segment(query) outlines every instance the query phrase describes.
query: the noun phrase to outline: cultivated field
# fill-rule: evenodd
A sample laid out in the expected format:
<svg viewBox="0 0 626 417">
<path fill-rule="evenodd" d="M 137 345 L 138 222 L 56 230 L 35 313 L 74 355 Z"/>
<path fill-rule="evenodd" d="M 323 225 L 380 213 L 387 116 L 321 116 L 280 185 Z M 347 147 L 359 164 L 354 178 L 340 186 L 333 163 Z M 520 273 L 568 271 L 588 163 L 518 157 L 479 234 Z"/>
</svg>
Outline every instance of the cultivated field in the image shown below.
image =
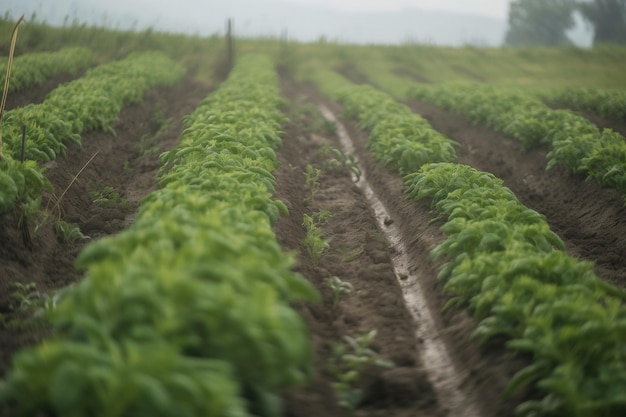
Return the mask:
<svg viewBox="0 0 626 417">
<path fill-rule="evenodd" d="M 486 49 L 419 46 L 359 46 L 237 39 L 232 67 L 224 39 L 111 31 L 81 26 L 57 29 L 36 25 L 21 28 L 3 122 L 0 186 L 0 416 L 266 416 L 274 417 L 379 416 L 626 416 L 626 142 L 626 49 Z M 10 22 L 1 21 L 0 50 L 7 57 Z"/>
</svg>

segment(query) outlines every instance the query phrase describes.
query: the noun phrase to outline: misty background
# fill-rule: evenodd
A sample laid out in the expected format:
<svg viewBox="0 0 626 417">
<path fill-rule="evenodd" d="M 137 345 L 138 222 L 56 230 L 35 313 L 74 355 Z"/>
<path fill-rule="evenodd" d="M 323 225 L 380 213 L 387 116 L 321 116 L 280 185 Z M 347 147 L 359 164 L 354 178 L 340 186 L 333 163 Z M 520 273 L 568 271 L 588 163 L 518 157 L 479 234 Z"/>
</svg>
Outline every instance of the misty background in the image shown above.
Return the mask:
<svg viewBox="0 0 626 417">
<path fill-rule="evenodd" d="M 182 0 L 171 2 L 143 0 L 3 0 L 0 9 L 1 14 L 8 12 L 16 18 L 25 13 L 28 20 L 36 12 L 36 20 L 57 26 L 75 23 L 104 26 L 117 29 L 144 30 L 150 28 L 159 31 L 204 36 L 223 34 L 227 17 L 235 19 L 235 35 L 245 37 L 279 37 L 286 34 L 289 39 L 307 42 L 324 40 L 335 42 L 363 44 L 396 44 L 417 43 L 444 46 L 462 46 L 466 45 L 490 47 L 502 46 L 508 26 L 506 10 L 485 9 L 485 4 L 478 6 L 482 0 L 471 1 L 465 4 L 476 4 L 475 11 L 466 7 L 461 11 L 421 9 L 408 3 L 394 8 L 363 7 L 355 2 L 344 2 L 352 7 L 332 7 L 326 2 L 275 0 Z M 576 26 L 566 34 L 576 46 L 591 47 L 593 31 L 576 15 Z M 500 0 L 502 9 L 507 9 L 506 0 Z"/>
</svg>

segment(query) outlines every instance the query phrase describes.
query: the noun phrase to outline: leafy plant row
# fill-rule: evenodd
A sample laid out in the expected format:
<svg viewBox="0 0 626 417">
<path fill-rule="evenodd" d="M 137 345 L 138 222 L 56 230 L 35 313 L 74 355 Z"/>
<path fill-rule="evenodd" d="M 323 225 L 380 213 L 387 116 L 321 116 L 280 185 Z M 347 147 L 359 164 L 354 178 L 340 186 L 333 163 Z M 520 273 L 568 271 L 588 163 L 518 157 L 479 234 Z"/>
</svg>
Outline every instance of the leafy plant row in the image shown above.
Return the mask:
<svg viewBox="0 0 626 417">
<path fill-rule="evenodd" d="M 457 84 L 453 85 L 429 86 L 414 85 L 409 92 L 410 97 L 417 98 L 463 115 L 472 123 L 486 126 L 521 141 L 528 148 L 544 145 L 551 148 L 547 155 L 549 169 L 558 164 L 563 164 L 572 172 L 581 172 L 594 179 L 604 186 L 616 189 L 626 194 L 626 142 L 623 136 L 609 129 L 600 130 L 588 120 L 568 110 L 553 110 L 532 95 L 489 86 Z"/>
<path fill-rule="evenodd" d="M 426 162 L 450 162 L 456 160 L 455 143 L 434 130 L 426 120 L 415 114 L 406 106 L 397 102 L 393 98 L 371 86 L 365 85 L 355 85 L 337 73 L 329 71 L 317 71 L 313 76 L 316 84 L 322 92 L 343 105 L 345 114 L 358 120 L 361 128 L 370 132 L 368 145 L 376 158 L 406 174 L 413 172 Z"/>
<path fill-rule="evenodd" d="M 51 92 L 43 103 L 30 105 L 7 112 L 4 116 L 2 130 L 4 139 L 3 158 L 0 162 L 0 213 L 9 210 L 17 199 L 25 203 L 40 196 L 42 188 L 48 185 L 37 163 L 46 162 L 54 159 L 65 151 L 67 141 L 73 141 L 80 144 L 81 134 L 89 130 L 101 129 L 113 132 L 111 125 L 118 117 L 123 107 L 132 103 L 141 102 L 144 92 L 157 85 L 173 85 L 183 76 L 183 68 L 164 55 L 156 52 L 149 52 L 140 54 L 133 54 L 123 60 L 99 66 L 88 71 L 84 77 L 61 86 Z M 20 163 L 22 128 L 26 127 L 27 140 L 25 150 L 26 163 Z"/>
<path fill-rule="evenodd" d="M 543 216 L 523 206 L 502 182 L 490 174 L 459 164 L 436 163 L 424 165 L 418 172 L 406 176 L 407 195 L 413 199 L 431 198 L 434 209 L 448 219 L 441 230 L 449 237 L 431 252 L 433 259 L 451 259 L 440 271 L 439 279 L 445 283 L 445 290 L 453 295 L 447 305 L 469 305 L 480 323 L 472 336 L 484 342 L 499 336 L 506 336 L 509 348 L 532 359 L 532 364 L 517 373 L 510 382 L 507 393 L 530 384 L 535 385 L 539 399 L 526 402 L 518 407 L 518 416 L 571 416 L 580 417 L 625 415 L 626 411 L 626 323 L 625 294 L 598 279 L 594 274 L 592 263 L 571 258 L 563 250 L 564 244 L 549 228 Z"/>
<path fill-rule="evenodd" d="M 544 102 L 551 104 L 571 107 L 575 109 L 587 111 L 604 117 L 608 119 L 626 119 L 626 93 L 622 91 L 616 91 L 585 88 L 567 88 L 560 90 L 541 94 L 540 97 Z"/>
<path fill-rule="evenodd" d="M 88 269 L 86 279 L 68 292 L 51 316 L 56 335 L 36 348 L 23 351 L 14 358 L 13 368 L 0 390 L 0 400 L 14 405 L 19 416 L 33 415 L 42 410 L 65 416 L 258 416 L 280 416 L 279 389 L 307 381 L 311 370 L 311 351 L 306 325 L 290 306 L 292 302 L 319 298 L 312 286 L 290 270 L 294 259 L 282 252 L 270 227 L 286 206 L 271 197 L 275 182 L 271 172 L 278 164 L 273 148 L 281 145 L 278 82 L 270 60 L 263 56 L 241 56 L 227 81 L 189 116 L 179 146 L 161 156 L 160 188 L 143 201 L 134 224 L 118 236 L 106 238 L 87 247 L 78 258 L 78 266 Z"/>
<path fill-rule="evenodd" d="M 27 88 L 42 84 L 45 80 L 53 76 L 63 73 L 67 73 L 74 74 L 94 64 L 96 60 L 96 56 L 93 52 L 86 48 L 80 47 L 67 47 L 54 52 L 41 52 L 31 53 L 19 56 L 14 59 L 11 74 L 9 88 L 9 92 L 21 91 Z M 6 60 L 3 59 L 0 65 L 0 85 L 4 86 L 6 73 Z"/>
<path fill-rule="evenodd" d="M 452 296 L 446 307 L 468 305 L 480 322 L 473 336 L 484 343 L 498 336 L 506 336 L 508 347 L 532 359 L 532 364 L 515 375 L 507 388 L 508 393 L 529 385 L 534 385 L 539 399 L 526 402 L 518 407 L 519 416 L 572 416 L 581 417 L 622 415 L 626 412 L 626 310 L 623 306 L 626 295 L 595 277 L 592 263 L 574 259 L 565 254 L 563 243 L 550 229 L 542 215 L 523 206 L 501 180 L 467 166 L 450 163 L 427 163 L 405 176 L 408 199 L 432 198 L 434 208 L 448 219 L 442 229 L 449 237 L 432 251 L 433 259 L 451 259 L 441 270 L 439 276 Z M 406 174 L 395 161 L 387 161 L 387 165 Z M 375 111 L 377 104 L 373 103 L 370 111 Z M 372 148 L 374 153 L 386 150 Z"/>
</svg>

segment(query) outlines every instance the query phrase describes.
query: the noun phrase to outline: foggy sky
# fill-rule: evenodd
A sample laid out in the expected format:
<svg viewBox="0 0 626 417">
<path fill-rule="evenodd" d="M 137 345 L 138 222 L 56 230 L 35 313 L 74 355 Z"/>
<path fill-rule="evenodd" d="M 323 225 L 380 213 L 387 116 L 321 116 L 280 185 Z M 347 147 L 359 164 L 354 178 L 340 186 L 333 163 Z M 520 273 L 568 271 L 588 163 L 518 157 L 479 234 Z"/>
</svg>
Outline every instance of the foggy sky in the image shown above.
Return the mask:
<svg viewBox="0 0 626 417">
<path fill-rule="evenodd" d="M 277 37 L 287 30 L 291 39 L 307 42 L 323 38 L 349 43 L 401 44 L 407 41 L 449 46 L 475 45 L 480 46 L 501 46 L 506 32 L 509 0 L 173 0 L 0 0 L 0 14 L 8 10 L 15 18 L 24 13 L 28 17 L 36 10 L 38 19 L 58 26 L 66 19 L 124 29 L 131 28 L 141 30 L 150 27 L 157 30 L 206 36 L 224 31 L 224 23 L 227 18 L 235 18 L 236 35 L 250 37 L 264 36 Z M 580 31 L 572 38 L 579 46 L 590 42 L 590 35 Z"/>
</svg>

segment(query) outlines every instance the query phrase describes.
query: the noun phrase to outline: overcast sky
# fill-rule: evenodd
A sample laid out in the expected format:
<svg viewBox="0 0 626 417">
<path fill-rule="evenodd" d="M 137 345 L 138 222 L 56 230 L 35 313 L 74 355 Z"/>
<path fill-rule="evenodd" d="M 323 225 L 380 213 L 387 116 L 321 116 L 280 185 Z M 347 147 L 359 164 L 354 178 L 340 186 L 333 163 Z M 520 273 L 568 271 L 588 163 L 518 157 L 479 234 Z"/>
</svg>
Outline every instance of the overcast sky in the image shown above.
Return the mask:
<svg viewBox="0 0 626 417">
<path fill-rule="evenodd" d="M 289 38 L 309 42 L 323 38 L 350 43 L 375 43 L 394 44 L 412 42 L 456 46 L 468 45 L 483 46 L 500 46 L 507 29 L 507 19 L 510 0 L 0 0 L 0 14 L 8 10 L 15 17 L 25 13 L 27 20 L 35 10 L 39 19 L 55 25 L 63 24 L 65 19 L 123 29 L 132 28 L 140 30 L 150 27 L 156 30 L 198 34 L 204 36 L 223 32 L 226 18 L 235 18 L 236 35 L 245 37 L 266 36 L 276 37 L 288 30 Z M 583 33 L 584 40 L 576 43 L 583 45 L 589 42 L 590 35 Z"/>
<path fill-rule="evenodd" d="M 508 8 L 509 0 L 282 0 L 286 2 L 298 3 L 323 4 L 338 9 L 344 10 L 363 11 L 395 11 L 410 8 L 418 8 L 428 10 L 436 10 L 478 14 L 497 18 L 506 19 L 508 12 Z"/>
</svg>

